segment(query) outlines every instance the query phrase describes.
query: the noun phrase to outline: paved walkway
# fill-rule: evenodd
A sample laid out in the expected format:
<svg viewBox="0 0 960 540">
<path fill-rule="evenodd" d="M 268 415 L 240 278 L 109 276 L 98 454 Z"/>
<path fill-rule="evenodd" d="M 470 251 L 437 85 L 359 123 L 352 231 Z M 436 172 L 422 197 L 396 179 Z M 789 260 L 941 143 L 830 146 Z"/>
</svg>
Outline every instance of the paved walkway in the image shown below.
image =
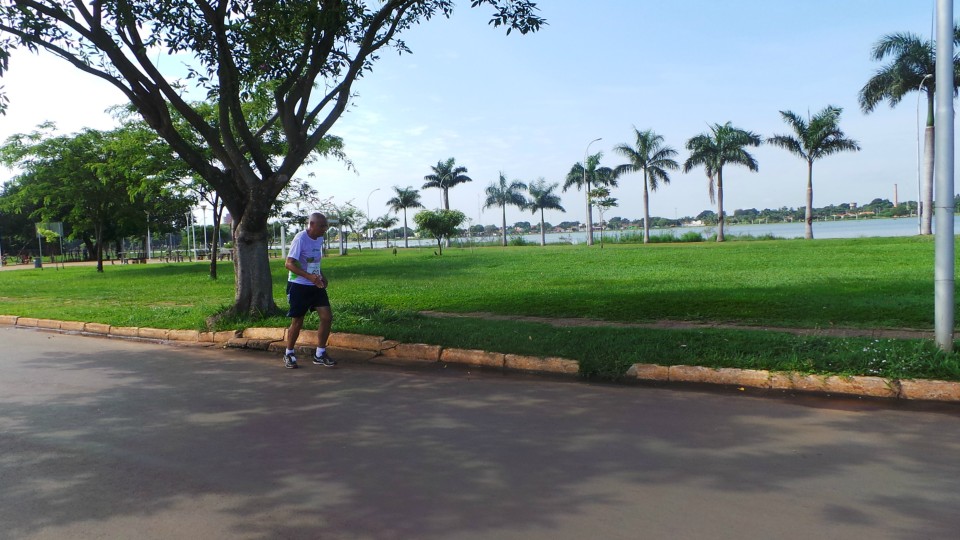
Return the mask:
<svg viewBox="0 0 960 540">
<path fill-rule="evenodd" d="M 580 383 L 455 368 L 385 368 L 345 359 L 336 370 L 309 365 L 297 370 L 282 369 L 278 355 L 231 349 L 183 347 L 0 327 L 0 525 L 0 537 L 13 539 L 124 538 L 463 540 L 553 540 L 665 538 L 888 539 L 956 539 L 960 524 L 960 415 L 955 406 L 829 399 L 820 397 L 762 398 L 733 391 L 697 391 Z"/>
</svg>

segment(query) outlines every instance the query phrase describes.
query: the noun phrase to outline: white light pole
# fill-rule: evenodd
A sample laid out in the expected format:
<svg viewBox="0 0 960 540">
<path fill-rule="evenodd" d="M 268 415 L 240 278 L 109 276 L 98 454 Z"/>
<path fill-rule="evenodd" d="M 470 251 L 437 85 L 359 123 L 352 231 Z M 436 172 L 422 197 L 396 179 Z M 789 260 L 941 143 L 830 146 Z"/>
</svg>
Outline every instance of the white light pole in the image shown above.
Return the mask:
<svg viewBox="0 0 960 540">
<path fill-rule="evenodd" d="M 953 0 L 937 0 L 936 31 L 936 114 L 935 125 L 936 187 L 935 284 L 935 340 L 944 352 L 952 352 L 955 321 L 955 247 L 954 224 L 955 201 L 954 178 L 954 125 L 955 115 L 953 107 L 954 85 L 954 25 Z"/>
<path fill-rule="evenodd" d="M 206 251 L 208 247 L 207 239 L 207 235 L 205 215 L 206 205 L 201 203 L 200 207 L 202 212 L 203 228 L 204 236 L 203 234 L 204 242 L 204 251 Z"/>
<path fill-rule="evenodd" d="M 150 214 L 147 210 L 146 214 L 147 220 L 147 228 L 146 251 L 146 258 L 149 260 L 151 257 L 151 235 L 149 223 Z"/>
<path fill-rule="evenodd" d="M 918 189 L 917 214 L 918 220 L 918 233 L 922 233 L 921 203 L 922 199 L 922 184 L 921 161 L 920 125 L 920 99 L 923 94 L 922 89 L 927 80 L 933 76 L 933 74 L 926 74 L 922 79 L 918 86 L 917 111 L 916 119 L 917 127 L 917 167 Z"/>
<path fill-rule="evenodd" d="M 366 206 L 367 212 L 367 231 L 368 237 L 370 244 L 370 248 L 373 249 L 372 240 L 372 232 L 370 226 L 371 219 L 370 214 L 370 198 L 375 192 L 380 190 L 380 188 L 376 188 L 368 194 Z"/>
<path fill-rule="evenodd" d="M 590 197 L 589 192 L 589 185 L 587 182 L 587 156 L 590 146 L 595 142 L 602 140 L 602 136 L 595 139 L 589 142 L 585 149 L 583 163 L 582 162 L 583 174 L 583 184 L 586 195 L 586 205 L 587 225 L 586 223 L 587 241 L 587 245 L 593 245 L 592 224 L 592 214 Z"/>
</svg>

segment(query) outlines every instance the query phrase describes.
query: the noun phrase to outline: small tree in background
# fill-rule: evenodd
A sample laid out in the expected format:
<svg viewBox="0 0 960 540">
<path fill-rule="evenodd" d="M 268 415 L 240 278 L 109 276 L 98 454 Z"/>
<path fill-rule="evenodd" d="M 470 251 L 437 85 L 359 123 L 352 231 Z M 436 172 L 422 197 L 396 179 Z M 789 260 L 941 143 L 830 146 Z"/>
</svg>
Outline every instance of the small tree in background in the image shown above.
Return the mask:
<svg viewBox="0 0 960 540">
<path fill-rule="evenodd" d="M 420 230 L 428 232 L 438 243 L 438 254 L 442 256 L 442 248 L 443 240 L 448 239 L 456 233 L 458 227 L 466 220 L 466 216 L 461 212 L 457 210 L 425 210 L 417 213 L 414 217 L 414 220 Z"/>
<path fill-rule="evenodd" d="M 618 206 L 617 199 L 610 196 L 610 190 L 605 187 L 598 187 L 590 191 L 589 195 L 591 204 L 596 207 L 599 215 L 601 233 L 600 238 L 601 250 L 603 246 L 604 214 L 609 208 Z"/>
</svg>

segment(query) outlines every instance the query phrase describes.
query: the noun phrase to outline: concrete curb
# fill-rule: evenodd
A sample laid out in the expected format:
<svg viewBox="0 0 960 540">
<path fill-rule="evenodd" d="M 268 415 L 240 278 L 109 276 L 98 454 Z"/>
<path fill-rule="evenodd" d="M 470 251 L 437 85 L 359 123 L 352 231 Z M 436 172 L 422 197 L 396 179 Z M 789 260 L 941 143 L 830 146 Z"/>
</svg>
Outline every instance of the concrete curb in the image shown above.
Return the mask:
<svg viewBox="0 0 960 540">
<path fill-rule="evenodd" d="M 714 368 L 681 365 L 667 366 L 637 363 L 627 370 L 626 376 L 640 381 L 695 383 L 805 392 L 896 399 L 955 402 L 960 401 L 960 383 L 949 381 L 902 379 L 891 379 L 869 376 L 851 376 L 847 377 L 807 374 L 792 372 L 787 373 L 728 368 Z"/>
<path fill-rule="evenodd" d="M 625 373 L 626 380 L 666 383 L 692 383 L 893 399 L 951 402 L 960 402 L 960 382 L 932 380 L 894 379 L 866 376 L 843 377 L 759 370 L 678 365 L 667 366 L 655 364 L 635 363 Z M 327 346 L 369 353 L 363 358 L 371 363 L 393 365 L 455 364 L 492 369 L 567 376 L 576 376 L 579 372 L 579 362 L 557 357 L 535 357 L 476 350 L 466 350 L 427 344 L 406 344 L 376 336 L 342 333 L 331 333 Z M 207 332 L 130 327 L 116 327 L 99 323 L 85 323 L 0 315 L 0 325 L 104 337 L 142 340 L 170 344 L 192 344 L 281 352 L 285 349 L 286 328 L 250 328 L 243 331 Z M 303 332 L 296 345 L 299 354 L 312 354 L 317 342 L 315 332 Z"/>
</svg>

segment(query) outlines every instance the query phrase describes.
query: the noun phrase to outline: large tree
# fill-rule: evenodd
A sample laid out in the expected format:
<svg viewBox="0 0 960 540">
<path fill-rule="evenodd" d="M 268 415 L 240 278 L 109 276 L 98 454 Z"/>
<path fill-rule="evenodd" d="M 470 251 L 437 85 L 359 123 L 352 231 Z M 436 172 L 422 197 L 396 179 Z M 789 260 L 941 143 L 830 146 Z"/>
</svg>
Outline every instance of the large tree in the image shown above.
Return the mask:
<svg viewBox="0 0 960 540">
<path fill-rule="evenodd" d="M 917 91 L 926 93 L 926 125 L 924 137 L 924 162 L 923 185 L 920 198 L 921 234 L 928 235 L 932 232 L 934 158 L 935 139 L 934 110 L 936 59 L 934 42 L 911 33 L 894 33 L 882 37 L 873 47 L 872 56 L 874 60 L 881 61 L 889 57 L 891 61 L 877 70 L 859 92 L 859 103 L 864 113 L 871 113 L 881 101 L 887 100 L 891 107 L 895 106 L 910 92 Z M 954 57 L 954 89 L 960 88 L 960 58 Z M 954 26 L 954 45 L 960 44 L 960 27 Z"/>
<path fill-rule="evenodd" d="M 703 133 L 688 140 L 686 147 L 691 153 L 683 167 L 685 173 L 699 166 L 704 166 L 708 179 L 708 189 L 711 202 L 717 202 L 718 229 L 717 242 L 724 242 L 723 179 L 723 167 L 728 164 L 736 164 L 745 166 L 751 171 L 758 171 L 758 165 L 753 156 L 744 149 L 748 146 L 759 146 L 763 139 L 755 133 L 734 127 L 730 121 L 722 125 L 718 124 L 711 125 L 709 133 Z"/>
<path fill-rule="evenodd" d="M 816 160 L 829 155 L 843 151 L 858 151 L 860 148 L 855 140 L 848 139 L 838 125 L 842 108 L 829 106 L 806 120 L 791 111 L 779 111 L 784 120 L 794 131 L 794 135 L 775 135 L 767 139 L 767 143 L 785 149 L 807 161 L 808 169 L 806 194 L 805 239 L 813 239 L 812 223 L 813 219 L 813 165 Z"/>
<path fill-rule="evenodd" d="M 586 164 L 578 163 L 574 164 L 568 173 L 561 191 L 566 192 L 569 188 L 574 187 L 584 192 L 586 201 L 586 229 L 588 245 L 593 245 L 593 220 L 592 205 L 590 195 L 591 190 L 595 187 L 617 187 L 617 181 L 613 176 L 613 170 L 608 167 L 599 167 L 603 155 L 601 151 L 586 158 Z"/>
<path fill-rule="evenodd" d="M 241 0 L 206 1 L 152 0 L 104 0 L 90 3 L 62 0 L 13 0 L 0 6 L 0 74 L 6 71 L 10 50 L 19 46 L 49 52 L 119 89 L 143 118 L 203 180 L 219 193 L 232 217 L 235 245 L 236 295 L 230 313 L 253 316 L 277 312 L 268 258 L 268 218 L 274 200 L 312 152 L 325 152 L 328 133 L 349 105 L 355 80 L 372 69 L 379 50 L 391 46 L 408 51 L 398 35 L 414 25 L 435 16 L 452 14 L 453 0 L 326 0 L 322 2 L 276 2 Z M 471 6 L 486 4 L 495 10 L 490 24 L 524 32 L 536 31 L 544 23 L 530 0 L 472 0 Z M 187 97 L 201 93 L 219 105 L 213 121 L 198 112 Z M 264 121 L 243 111 L 244 101 L 263 99 L 272 113 Z M 278 157 L 271 132 L 276 125 L 283 134 L 283 152 Z M 185 62 L 159 61 L 164 52 L 183 58 Z M 189 71 L 185 79 L 181 68 L 186 62 Z M 174 121 L 177 114 L 185 123 Z"/>
<path fill-rule="evenodd" d="M 130 125 L 106 132 L 89 129 L 70 135 L 54 135 L 55 127 L 51 124 L 43 124 L 36 132 L 11 136 L 0 149 L 0 163 L 22 170 L 14 179 L 16 196 L 11 202 L 15 209 L 33 208 L 30 218 L 40 221 L 62 221 L 69 225 L 71 237 L 84 241 L 97 260 L 97 272 L 103 272 L 103 255 L 105 244 L 111 240 L 118 241 L 127 236 L 146 232 L 150 221 L 157 223 L 181 218 L 192 203 L 169 188 L 171 183 L 170 170 L 177 170 L 173 159 L 165 145 L 154 146 L 155 137 Z"/>
<path fill-rule="evenodd" d="M 393 189 L 397 195 L 387 201 L 388 208 L 396 213 L 403 212 L 403 223 L 404 247 L 408 249 L 408 231 L 407 208 L 424 208 L 420 200 L 420 193 L 411 186 L 404 188 L 400 188 L 394 185 Z"/>
<path fill-rule="evenodd" d="M 562 207 L 560 197 L 553 192 L 559 185 L 559 183 L 547 184 L 546 180 L 542 177 L 531 183 L 528 189 L 530 196 L 527 207 L 533 214 L 540 213 L 541 246 L 545 246 L 545 223 L 544 210 L 558 210 L 565 213 L 565 209 Z"/>
<path fill-rule="evenodd" d="M 643 176 L 644 243 L 649 243 L 650 218 L 649 213 L 649 191 L 656 191 L 661 183 L 669 185 L 670 179 L 667 170 L 678 170 L 679 164 L 672 158 L 678 154 L 674 149 L 663 144 L 664 140 L 662 136 L 650 130 L 641 131 L 635 128 L 635 145 L 625 143 L 619 144 L 613 150 L 628 159 L 629 163 L 621 164 L 613 169 L 613 178 L 619 178 L 623 175 L 631 173 L 642 172 Z"/>
<path fill-rule="evenodd" d="M 505 218 L 506 206 L 511 205 L 515 206 L 522 210 L 528 205 L 528 201 L 521 191 L 527 189 L 527 184 L 518 180 L 508 181 L 505 174 L 501 171 L 499 175 L 498 183 L 491 183 L 485 190 L 486 196 L 484 208 L 488 208 L 496 206 L 500 207 L 502 211 L 502 245 L 506 247 L 507 243 L 506 216 Z"/>
</svg>

